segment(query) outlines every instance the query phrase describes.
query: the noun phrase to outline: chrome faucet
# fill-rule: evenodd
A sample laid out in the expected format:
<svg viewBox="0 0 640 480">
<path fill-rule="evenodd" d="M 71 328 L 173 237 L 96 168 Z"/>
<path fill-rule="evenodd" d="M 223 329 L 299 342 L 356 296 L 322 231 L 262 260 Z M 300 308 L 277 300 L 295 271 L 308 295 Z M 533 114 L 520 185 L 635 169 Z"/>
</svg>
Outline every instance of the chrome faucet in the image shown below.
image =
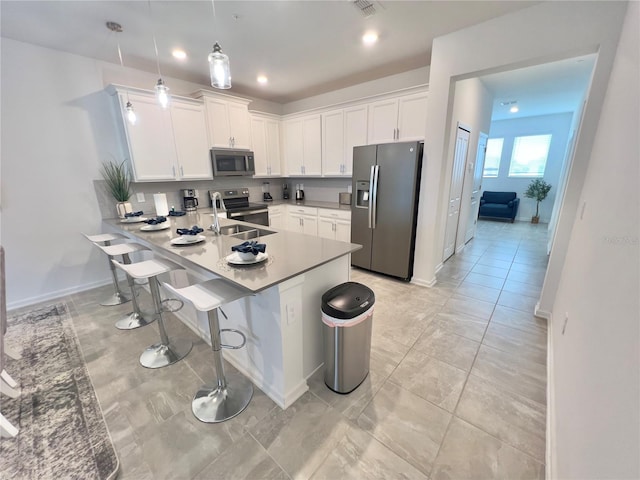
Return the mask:
<svg viewBox="0 0 640 480">
<path fill-rule="evenodd" d="M 217 192 L 210 192 L 210 197 L 212 202 L 214 221 L 213 219 L 213 224 L 209 228 L 215 233 L 219 235 L 221 231 L 219 222 L 218 211 L 216 203 L 216 200 L 219 200 L 220 202 L 221 211 L 225 212 L 226 208 L 224 202 L 220 193 L 216 191 Z"/>
</svg>

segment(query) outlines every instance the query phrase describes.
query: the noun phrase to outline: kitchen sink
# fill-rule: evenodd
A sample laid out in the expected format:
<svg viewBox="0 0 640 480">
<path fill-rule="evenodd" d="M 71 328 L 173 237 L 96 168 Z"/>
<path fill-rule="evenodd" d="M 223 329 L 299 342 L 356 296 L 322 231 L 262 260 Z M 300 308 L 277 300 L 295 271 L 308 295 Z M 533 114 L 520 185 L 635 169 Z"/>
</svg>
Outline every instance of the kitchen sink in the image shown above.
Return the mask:
<svg viewBox="0 0 640 480">
<path fill-rule="evenodd" d="M 244 225 L 237 224 L 233 225 L 221 227 L 221 234 L 226 235 L 243 240 L 249 240 L 276 233 L 276 232 L 264 229 Z"/>
</svg>

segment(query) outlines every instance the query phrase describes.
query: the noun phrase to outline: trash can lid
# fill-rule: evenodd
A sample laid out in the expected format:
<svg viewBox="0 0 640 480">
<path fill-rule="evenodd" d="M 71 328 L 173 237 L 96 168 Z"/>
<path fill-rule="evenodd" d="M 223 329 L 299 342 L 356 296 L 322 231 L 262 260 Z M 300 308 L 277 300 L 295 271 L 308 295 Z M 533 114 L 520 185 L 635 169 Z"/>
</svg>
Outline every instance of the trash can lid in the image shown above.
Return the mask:
<svg viewBox="0 0 640 480">
<path fill-rule="evenodd" d="M 356 282 L 347 282 L 329 289 L 322 297 L 322 312 L 335 318 L 340 319 L 348 319 L 353 318 L 363 313 L 374 306 L 375 300 L 374 292 L 366 286 Z"/>
</svg>

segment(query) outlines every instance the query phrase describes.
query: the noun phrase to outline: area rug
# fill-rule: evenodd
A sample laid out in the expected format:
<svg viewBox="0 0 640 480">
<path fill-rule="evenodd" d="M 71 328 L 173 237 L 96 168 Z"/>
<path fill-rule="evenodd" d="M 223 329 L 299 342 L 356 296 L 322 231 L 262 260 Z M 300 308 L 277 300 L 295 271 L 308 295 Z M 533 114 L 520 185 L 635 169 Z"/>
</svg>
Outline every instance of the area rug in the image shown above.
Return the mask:
<svg viewBox="0 0 640 480">
<path fill-rule="evenodd" d="M 119 463 L 81 353 L 66 304 L 58 304 L 40 308 L 12 318 L 8 321 L 7 343 L 22 350 L 22 358 L 18 360 L 7 359 L 7 371 L 20 385 L 21 395 L 15 399 L 2 397 L 1 412 L 19 430 L 19 434 L 13 439 L 0 439 L 0 479 L 92 479 L 109 480 L 116 477 Z"/>
</svg>

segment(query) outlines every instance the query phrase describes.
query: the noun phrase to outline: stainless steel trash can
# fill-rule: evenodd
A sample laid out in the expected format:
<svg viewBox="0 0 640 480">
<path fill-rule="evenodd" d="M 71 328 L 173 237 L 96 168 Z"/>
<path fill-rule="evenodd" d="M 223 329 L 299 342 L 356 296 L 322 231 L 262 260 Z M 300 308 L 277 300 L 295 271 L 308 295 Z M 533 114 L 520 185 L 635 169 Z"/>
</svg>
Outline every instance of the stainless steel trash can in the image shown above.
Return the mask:
<svg viewBox="0 0 640 480">
<path fill-rule="evenodd" d="M 346 282 L 331 289 L 322 296 L 322 312 L 324 347 L 325 373 L 324 377 L 326 385 L 335 392 L 342 393 L 349 393 L 358 387 L 364 380 L 369 372 L 369 367 L 373 311 L 375 300 L 374 292 L 364 285 L 354 282 Z"/>
</svg>

